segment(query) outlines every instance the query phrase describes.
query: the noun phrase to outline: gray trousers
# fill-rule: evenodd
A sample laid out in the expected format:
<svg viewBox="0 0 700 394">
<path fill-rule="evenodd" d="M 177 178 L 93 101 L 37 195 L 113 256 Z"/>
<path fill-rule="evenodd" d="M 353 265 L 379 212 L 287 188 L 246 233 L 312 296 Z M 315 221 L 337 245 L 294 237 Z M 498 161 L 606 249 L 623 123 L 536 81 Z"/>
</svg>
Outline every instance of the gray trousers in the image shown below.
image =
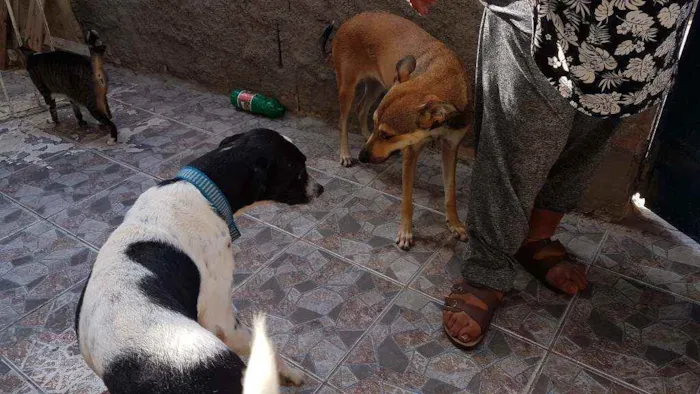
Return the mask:
<svg viewBox="0 0 700 394">
<path fill-rule="evenodd" d="M 529 219 L 533 207 L 567 213 L 576 207 L 593 173 L 618 122 L 590 117 L 577 111 L 551 86 L 532 60 L 530 51 L 531 35 L 518 28 L 518 21 L 526 20 L 520 14 L 514 23 L 511 19 L 513 8 L 509 5 L 507 13 L 501 13 L 489 8 L 485 9 L 481 27 L 477 65 L 476 91 L 477 119 L 477 151 L 472 178 L 467 220 L 470 247 L 465 251 L 462 273 L 467 282 L 507 292 L 511 290 L 515 274 L 513 256 L 527 236 Z"/>
</svg>

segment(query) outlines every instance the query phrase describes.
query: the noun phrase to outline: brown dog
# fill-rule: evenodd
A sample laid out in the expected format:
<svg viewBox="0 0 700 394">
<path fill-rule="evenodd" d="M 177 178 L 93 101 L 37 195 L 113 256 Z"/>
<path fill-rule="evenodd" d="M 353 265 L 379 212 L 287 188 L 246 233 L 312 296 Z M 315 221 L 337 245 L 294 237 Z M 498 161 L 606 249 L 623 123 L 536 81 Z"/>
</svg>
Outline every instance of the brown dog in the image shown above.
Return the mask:
<svg viewBox="0 0 700 394">
<path fill-rule="evenodd" d="M 336 75 L 339 93 L 341 146 L 340 161 L 343 166 L 352 166 L 352 158 L 348 147 L 347 122 L 358 84 L 363 83 L 365 91 L 359 102 L 358 109 L 362 135 L 368 139 L 359 156 L 361 162 L 382 163 L 393 153 L 401 150 L 403 159 L 401 224 L 396 242 L 403 249 L 409 249 L 413 242 L 412 225 L 413 208 L 412 204 L 413 182 L 418 156 L 423 146 L 433 138 L 441 137 L 445 202 L 448 227 L 455 236 L 462 240 L 467 238 L 466 229 L 456 214 L 455 170 L 459 144 L 471 128 L 473 105 L 470 99 L 471 87 L 463 64 L 454 52 L 415 24 L 403 18 L 384 12 L 365 12 L 354 17 L 342 24 L 332 42 L 332 61 Z M 367 119 L 370 108 L 387 88 L 388 90 L 374 114 L 374 130 L 370 136 Z M 324 39 L 328 39 L 331 32 L 327 30 Z"/>
</svg>

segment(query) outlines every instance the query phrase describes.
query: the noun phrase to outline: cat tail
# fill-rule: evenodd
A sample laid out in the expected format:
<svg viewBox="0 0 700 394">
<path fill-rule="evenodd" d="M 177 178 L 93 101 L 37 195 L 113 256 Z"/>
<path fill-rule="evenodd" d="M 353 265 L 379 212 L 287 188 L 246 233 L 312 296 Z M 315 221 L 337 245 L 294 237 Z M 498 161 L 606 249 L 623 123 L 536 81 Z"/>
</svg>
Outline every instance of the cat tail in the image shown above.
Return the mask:
<svg viewBox="0 0 700 394">
<path fill-rule="evenodd" d="M 103 53 L 106 47 L 100 38 L 98 33 L 92 29 L 87 32 L 86 37 L 86 44 L 90 50 L 90 51 L 94 51 L 99 53 Z"/>
</svg>

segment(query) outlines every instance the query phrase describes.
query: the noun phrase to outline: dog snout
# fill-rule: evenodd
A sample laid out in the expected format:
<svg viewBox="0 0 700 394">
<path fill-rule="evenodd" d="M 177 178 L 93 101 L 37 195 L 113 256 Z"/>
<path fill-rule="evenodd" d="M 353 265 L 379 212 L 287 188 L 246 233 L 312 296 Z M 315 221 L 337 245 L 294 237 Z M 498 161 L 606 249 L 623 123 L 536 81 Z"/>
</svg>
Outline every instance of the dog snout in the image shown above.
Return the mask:
<svg viewBox="0 0 700 394">
<path fill-rule="evenodd" d="M 317 183 L 316 182 L 315 189 L 315 197 L 318 197 L 322 195 L 324 191 L 324 187 L 321 185 Z"/>
<path fill-rule="evenodd" d="M 323 186 L 316 182 L 313 178 L 309 177 L 307 182 L 306 191 L 306 197 L 309 202 L 314 200 L 322 194 L 324 190 Z"/>
<path fill-rule="evenodd" d="M 368 163 L 370 160 L 370 155 L 369 151 L 363 148 L 360 153 L 358 158 L 360 162 L 364 163 Z"/>
</svg>

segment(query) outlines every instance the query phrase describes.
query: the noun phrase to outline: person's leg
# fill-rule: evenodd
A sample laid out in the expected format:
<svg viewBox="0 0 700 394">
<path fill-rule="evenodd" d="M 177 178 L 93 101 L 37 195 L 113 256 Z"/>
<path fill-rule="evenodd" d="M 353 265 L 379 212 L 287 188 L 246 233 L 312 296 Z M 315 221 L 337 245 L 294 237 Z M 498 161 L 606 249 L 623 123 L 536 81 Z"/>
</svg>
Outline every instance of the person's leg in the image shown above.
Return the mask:
<svg viewBox="0 0 700 394">
<path fill-rule="evenodd" d="M 477 110 L 481 111 L 476 158 L 473 170 L 467 224 L 469 235 L 469 246 L 463 266 L 462 273 L 466 284 L 490 289 L 500 295 L 511 290 L 515 274 L 513 257 L 528 233 L 528 222 L 535 199 L 546 180 L 549 172 L 566 145 L 576 112 L 543 77 L 530 57 L 530 38 L 487 9 L 484 14 L 479 45 L 477 87 L 484 91 L 476 93 L 481 102 L 477 104 Z M 486 330 L 468 314 L 456 311 L 452 308 L 443 313 L 446 332 L 465 343 L 481 335 Z M 473 291 L 456 291 L 446 300 L 447 304 L 457 304 L 455 299 L 484 309 L 489 305 L 475 297 Z"/>
<path fill-rule="evenodd" d="M 576 208 L 587 186 L 589 180 L 598 165 L 610 138 L 620 120 L 593 118 L 577 112 L 565 149 L 550 171 L 546 182 L 537 198 L 529 220 L 529 230 L 525 242 L 516 254 L 516 259 L 527 269 L 547 285 L 570 294 L 576 293 L 587 286 L 585 275 L 568 261 L 566 250 L 562 244 L 551 240 L 564 214 Z"/>
<path fill-rule="evenodd" d="M 577 113 L 574 119 L 574 125 L 571 131 L 566 147 L 550 171 L 545 184 L 538 195 L 534 205 L 537 210 L 546 210 L 561 213 L 568 213 L 577 207 L 591 177 L 598 166 L 606 150 L 607 144 L 620 122 L 618 119 L 604 119 L 590 117 L 582 113 Z"/>
</svg>

